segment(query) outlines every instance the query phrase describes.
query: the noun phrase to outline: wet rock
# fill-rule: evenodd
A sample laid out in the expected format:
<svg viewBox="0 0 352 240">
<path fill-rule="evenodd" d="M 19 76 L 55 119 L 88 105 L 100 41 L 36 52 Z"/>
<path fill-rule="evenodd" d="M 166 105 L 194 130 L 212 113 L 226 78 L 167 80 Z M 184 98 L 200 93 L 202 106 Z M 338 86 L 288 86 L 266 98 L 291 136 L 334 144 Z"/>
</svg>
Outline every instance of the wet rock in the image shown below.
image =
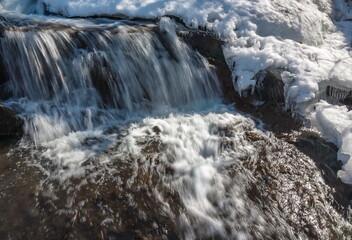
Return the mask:
<svg viewBox="0 0 352 240">
<path fill-rule="evenodd" d="M 193 49 L 199 52 L 202 56 L 206 58 L 210 64 L 211 64 L 215 67 L 215 71 L 218 78 L 222 85 L 224 96 L 225 102 L 230 103 L 237 102 L 241 105 L 246 105 L 235 90 L 232 81 L 232 74 L 226 62 L 225 58 L 223 54 L 222 46 L 224 42 L 212 33 L 200 30 L 189 30 L 185 31 L 178 31 L 178 36 L 182 39 Z"/>
<path fill-rule="evenodd" d="M 297 137 L 293 143 L 300 151 L 308 156 L 313 159 L 318 168 L 322 171 L 322 174 L 325 181 L 329 186 L 335 189 L 335 192 L 333 193 L 335 201 L 341 206 L 347 208 L 351 205 L 352 195 L 352 185 L 346 184 L 342 182 L 337 177 L 337 171 L 342 169 L 342 162 L 337 160 L 337 153 L 338 149 L 336 145 L 333 144 L 326 141 L 317 134 L 313 132 L 304 131 Z"/>
<path fill-rule="evenodd" d="M 276 133 L 277 137 L 285 140 L 285 141 L 294 145 L 303 153 L 313 159 L 318 169 L 322 171 L 325 182 L 335 190 L 333 194 L 337 209 L 342 206 L 345 210 L 351 205 L 352 193 L 352 186 L 341 182 L 336 175 L 337 171 L 342 168 L 342 163 L 337 160 L 337 147 L 326 141 L 316 134 L 302 132 L 298 137 L 294 138 L 288 137 L 292 131 L 299 131 L 302 125 L 299 119 L 295 118 L 285 107 L 284 84 L 278 71 L 268 69 L 259 73 L 256 77 L 258 81 L 251 95 L 242 98 L 228 86 L 232 83 L 228 67 L 217 64 L 217 69 L 221 69 L 217 74 L 226 89 L 231 89 L 230 91 L 226 91 L 229 97 L 230 101 L 235 102 L 238 109 L 260 119 L 264 124 L 265 128 Z M 328 86 L 325 91 L 328 98 L 335 98 L 341 104 L 347 105 L 347 107 L 352 108 L 352 92 L 339 89 Z M 214 51 L 214 56 L 220 56 L 214 46 L 207 50 L 200 48 L 196 49 L 198 40 L 193 40 L 195 49 L 209 58 L 211 51 Z M 246 132 L 246 137 L 252 141 L 262 140 L 250 132 Z M 279 167 L 279 172 L 283 174 L 289 173 L 286 166 Z M 226 62 L 219 57 L 218 62 Z M 259 105 L 252 104 L 260 101 Z"/>
<path fill-rule="evenodd" d="M 338 149 L 337 146 L 322 139 L 317 133 L 313 132 L 306 131 L 302 131 L 300 135 L 296 139 L 294 143 L 299 149 L 314 160 L 321 163 L 326 165 L 330 168 L 335 172 L 342 168 L 342 163 L 337 160 L 337 153 Z"/>
<path fill-rule="evenodd" d="M 173 45 L 168 38 L 167 33 L 163 31 L 160 30 L 160 28 L 156 28 L 152 30 L 154 31 L 153 32 L 158 38 L 166 51 L 167 51 L 168 55 L 169 58 L 176 62 L 179 62 L 179 59 Z"/>
<path fill-rule="evenodd" d="M 0 106 L 0 137 L 3 136 L 17 136 L 22 134 L 22 132 L 23 120 L 16 115 L 16 113 L 9 109 L 1 105 Z"/>
<path fill-rule="evenodd" d="M 0 15 L 0 38 L 3 37 L 3 36 L 5 29 L 3 26 L 2 20 Z"/>
<path fill-rule="evenodd" d="M 90 71 L 92 82 L 96 90 L 98 91 L 102 98 L 104 103 L 110 106 L 114 105 L 113 104 L 113 94 L 110 89 L 110 86 L 113 81 L 114 77 L 106 61 L 102 63 L 104 64 L 102 68 L 97 67 L 99 63 L 99 59 L 95 56 L 93 61 L 96 61 L 97 64 L 92 64 Z"/>
<path fill-rule="evenodd" d="M 295 118 L 290 112 L 285 109 L 284 84 L 278 71 L 268 69 L 257 74 L 257 84 L 253 90 L 253 94 L 247 98 L 249 102 L 261 102 L 252 114 L 260 119 L 264 123 L 266 128 L 273 131 L 279 139 L 283 139 L 287 142 L 296 146 L 298 150 L 313 159 L 317 167 L 322 173 L 325 183 L 335 190 L 333 196 L 337 206 L 341 206 L 346 209 L 351 205 L 352 195 L 352 185 L 344 184 L 338 179 L 336 174 L 338 170 L 342 169 L 342 163 L 337 158 L 337 154 L 338 148 L 333 144 L 326 141 L 316 133 L 304 131 L 300 129 L 302 125 L 299 119 Z M 352 109 L 352 92 L 328 86 L 323 96 L 327 100 L 331 103 L 336 104 L 343 104 Z M 285 173 L 287 172 L 286 168 L 280 168 L 280 172 Z M 294 131 L 298 132 L 298 135 L 294 136 L 290 134 Z"/>
<path fill-rule="evenodd" d="M 213 62 L 217 60 L 221 61 L 225 61 L 222 49 L 222 46 L 224 42 L 213 34 L 208 32 L 197 30 L 190 30 L 186 31 L 179 31 L 178 33 L 179 37 L 180 37 L 194 49 L 198 51 L 205 57 Z"/>
<path fill-rule="evenodd" d="M 162 131 L 159 126 L 155 126 L 152 128 L 153 132 L 154 132 L 158 134 Z"/>
<path fill-rule="evenodd" d="M 190 46 L 206 58 L 214 67 L 218 78 L 222 85 L 225 103 L 235 103 L 237 109 L 243 112 L 248 113 L 262 121 L 267 129 L 277 133 L 296 131 L 301 127 L 300 121 L 294 118 L 289 110 L 285 109 L 284 84 L 281 79 L 279 72 L 268 69 L 257 74 L 258 82 L 253 91 L 253 93 L 245 96 L 240 96 L 239 94 L 234 88 L 232 81 L 232 74 L 225 60 L 222 49 L 223 41 L 211 33 L 200 30 L 189 30 L 185 31 L 178 31 L 178 35 Z M 262 104 L 258 105 L 254 104 L 254 102 L 261 102 Z"/>
<path fill-rule="evenodd" d="M 278 71 L 268 69 L 258 73 L 256 76 L 257 80 L 257 82 L 253 92 L 254 98 L 260 101 L 268 102 L 269 101 L 274 104 L 281 105 L 285 103 L 284 88 L 284 84 Z"/>
<path fill-rule="evenodd" d="M 1 58 L 0 61 L 0 100 L 8 97 L 8 95 L 6 91 L 5 84 L 8 78 L 7 76 L 7 72 L 2 60 Z M 1 25 L 0 27 L 0 38 L 1 36 Z M 0 55 L 1 57 L 1 53 L 0 51 Z"/>
<path fill-rule="evenodd" d="M 246 131 L 248 132 L 245 132 L 246 137 L 250 140 L 254 142 L 256 141 L 263 140 L 264 140 L 262 136 L 259 135 L 254 132 Z"/>
<path fill-rule="evenodd" d="M 277 134 L 278 133 L 289 133 L 293 131 L 299 131 L 302 125 L 301 123 L 301 119 L 297 118 L 292 114 L 290 110 L 285 108 L 284 84 L 281 78 L 279 70 L 266 69 L 260 72 L 256 75 L 257 83 L 252 91 L 251 95 L 246 96 L 245 99 L 252 104 L 253 109 L 251 110 L 251 114 L 260 119 L 264 124 L 267 129 L 272 131 Z"/>
</svg>

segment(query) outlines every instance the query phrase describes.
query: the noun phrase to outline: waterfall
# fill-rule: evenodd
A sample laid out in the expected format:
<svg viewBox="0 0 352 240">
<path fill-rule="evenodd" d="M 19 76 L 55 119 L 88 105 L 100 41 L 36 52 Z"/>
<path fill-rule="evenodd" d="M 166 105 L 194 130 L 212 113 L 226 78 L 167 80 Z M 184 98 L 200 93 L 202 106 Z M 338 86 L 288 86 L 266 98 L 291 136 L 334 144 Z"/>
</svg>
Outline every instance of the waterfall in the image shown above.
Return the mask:
<svg viewBox="0 0 352 240">
<path fill-rule="evenodd" d="M 66 102 L 74 99 L 77 105 L 82 105 L 93 100 L 96 107 L 102 99 L 106 98 L 105 104 L 110 104 L 111 107 L 133 111 L 156 107 L 158 105 L 174 107 L 208 98 L 216 98 L 219 94 L 216 78 L 209 66 L 201 56 L 193 52 L 183 43 L 176 39 L 173 43 L 165 36 L 160 39 L 150 30 L 137 29 L 132 27 L 120 27 L 118 34 L 110 31 L 89 32 L 47 31 L 5 31 L 1 46 L 1 55 L 5 56 L 4 63 L 8 71 L 10 79 L 6 87 L 13 97 L 26 97 L 32 100 L 47 99 L 58 97 L 56 103 Z M 74 96 L 77 91 L 88 90 L 98 93 L 100 89 L 101 97 L 89 95 Z M 161 42 L 166 41 L 167 46 Z"/>
<path fill-rule="evenodd" d="M 6 92 L 13 97 L 34 105 L 36 114 L 34 119 L 28 122 L 28 133 L 34 141 L 44 140 L 43 134 L 49 128 L 56 129 L 54 136 L 58 137 L 61 128 L 63 136 L 72 131 L 83 130 L 103 125 L 112 117 L 117 118 L 115 113 L 123 111 L 125 115 L 137 113 L 144 114 L 156 112 L 164 113 L 174 108 L 194 110 L 194 106 L 207 102 L 219 101 L 221 95 L 219 84 L 212 68 L 202 56 L 192 50 L 176 36 L 174 27 L 171 22 L 161 21 L 159 27 L 137 26 L 122 25 L 112 29 L 97 28 L 83 31 L 73 28 L 59 30 L 41 29 L 37 30 L 16 28 L 4 31 L 0 49 L 0 54 L 4 56 L 3 63 L 7 71 L 8 79 L 4 86 Z M 44 119 L 48 119 L 44 122 L 64 127 L 41 125 Z M 48 138 L 52 139 L 53 134 L 49 134 Z M 26 105 L 27 110 L 32 108 Z"/>
<path fill-rule="evenodd" d="M 259 121 L 236 111 L 232 105 L 222 103 L 222 89 L 213 66 L 199 53 L 191 48 L 177 36 L 177 23 L 167 17 L 161 18 L 158 23 L 121 21 L 102 19 L 69 19 L 33 16 L 26 19 L 9 19 L 5 19 L 0 25 L 0 66 L 1 104 L 17 112 L 25 123 L 25 134 L 7 156 L 21 174 L 11 186 L 17 186 L 18 195 L 31 196 L 34 202 L 29 225 L 30 233 L 25 237 L 32 239 L 64 238 L 140 239 L 145 237 L 159 239 L 303 239 L 312 236 L 323 239 L 332 236 L 344 236 L 352 229 L 351 225 L 341 217 L 330 204 L 331 192 L 312 160 L 300 152 L 292 145 L 262 129 Z M 4 0 L 1 4 L 9 10 L 24 11 L 24 4 Z M 20 236 L 9 220 L 5 228 L 13 238 Z M 27 6 L 38 8 L 34 1 L 26 1 Z M 0 186 L 7 183 L 6 176 Z M 3 215 L 10 215 L 5 208 Z M 28 184 L 36 187 L 27 188 Z"/>
</svg>

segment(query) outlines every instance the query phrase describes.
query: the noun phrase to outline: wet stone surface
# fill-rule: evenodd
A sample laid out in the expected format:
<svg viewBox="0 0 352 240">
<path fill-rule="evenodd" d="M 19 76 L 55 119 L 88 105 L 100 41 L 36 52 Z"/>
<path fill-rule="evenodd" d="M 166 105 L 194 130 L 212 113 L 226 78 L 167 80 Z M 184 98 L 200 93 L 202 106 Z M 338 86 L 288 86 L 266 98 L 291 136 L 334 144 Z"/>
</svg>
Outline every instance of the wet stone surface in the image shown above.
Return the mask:
<svg viewBox="0 0 352 240">
<path fill-rule="evenodd" d="M 116 159 L 112 165 L 118 165 L 118 169 L 106 170 L 94 165 L 94 159 L 90 162 L 91 168 L 83 178 L 73 178 L 64 183 L 48 178 L 34 166 L 28 166 L 28 153 L 22 152 L 17 152 L 7 156 L 9 149 L 7 144 L 1 145 L 0 162 L 1 196 L 0 233 L 1 239 L 85 239 L 89 238 L 100 239 L 179 239 L 175 232 L 175 224 L 165 212 L 161 210 L 162 203 L 153 197 L 154 188 L 158 185 L 158 180 L 155 175 L 155 169 L 151 168 L 146 171 L 135 169 L 131 167 L 138 167 L 138 159 L 130 159 L 123 163 Z M 177 194 L 165 191 L 168 199 L 175 209 L 182 209 L 177 201 Z M 128 182 L 132 175 L 137 175 L 133 182 Z"/>
<path fill-rule="evenodd" d="M 0 104 L 0 137 L 12 136 L 21 135 L 23 131 L 22 129 L 24 124 L 23 120 L 19 117 L 17 116 L 15 112 L 5 107 Z"/>
</svg>

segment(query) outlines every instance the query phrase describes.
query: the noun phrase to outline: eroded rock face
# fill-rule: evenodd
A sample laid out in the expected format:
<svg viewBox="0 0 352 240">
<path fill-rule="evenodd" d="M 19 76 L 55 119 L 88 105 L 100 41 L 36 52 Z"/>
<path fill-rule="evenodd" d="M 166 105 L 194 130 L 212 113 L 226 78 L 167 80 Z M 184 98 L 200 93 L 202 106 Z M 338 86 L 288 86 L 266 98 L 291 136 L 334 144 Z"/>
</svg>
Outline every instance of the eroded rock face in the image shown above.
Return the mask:
<svg viewBox="0 0 352 240">
<path fill-rule="evenodd" d="M 14 136 L 21 135 L 22 133 L 23 120 L 16 115 L 16 113 L 9 109 L 1 105 L 0 106 L 0 137 L 5 136 Z"/>
</svg>

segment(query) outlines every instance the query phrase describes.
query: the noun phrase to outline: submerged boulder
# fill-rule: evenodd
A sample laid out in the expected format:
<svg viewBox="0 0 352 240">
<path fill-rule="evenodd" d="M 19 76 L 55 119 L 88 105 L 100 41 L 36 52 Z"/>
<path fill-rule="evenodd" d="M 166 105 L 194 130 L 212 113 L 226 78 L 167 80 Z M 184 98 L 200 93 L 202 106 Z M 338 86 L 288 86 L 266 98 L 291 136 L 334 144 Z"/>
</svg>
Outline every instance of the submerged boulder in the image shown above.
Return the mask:
<svg viewBox="0 0 352 240">
<path fill-rule="evenodd" d="M 16 113 L 0 104 L 0 137 L 7 136 L 17 136 L 22 134 L 23 120 L 16 115 Z"/>
</svg>

